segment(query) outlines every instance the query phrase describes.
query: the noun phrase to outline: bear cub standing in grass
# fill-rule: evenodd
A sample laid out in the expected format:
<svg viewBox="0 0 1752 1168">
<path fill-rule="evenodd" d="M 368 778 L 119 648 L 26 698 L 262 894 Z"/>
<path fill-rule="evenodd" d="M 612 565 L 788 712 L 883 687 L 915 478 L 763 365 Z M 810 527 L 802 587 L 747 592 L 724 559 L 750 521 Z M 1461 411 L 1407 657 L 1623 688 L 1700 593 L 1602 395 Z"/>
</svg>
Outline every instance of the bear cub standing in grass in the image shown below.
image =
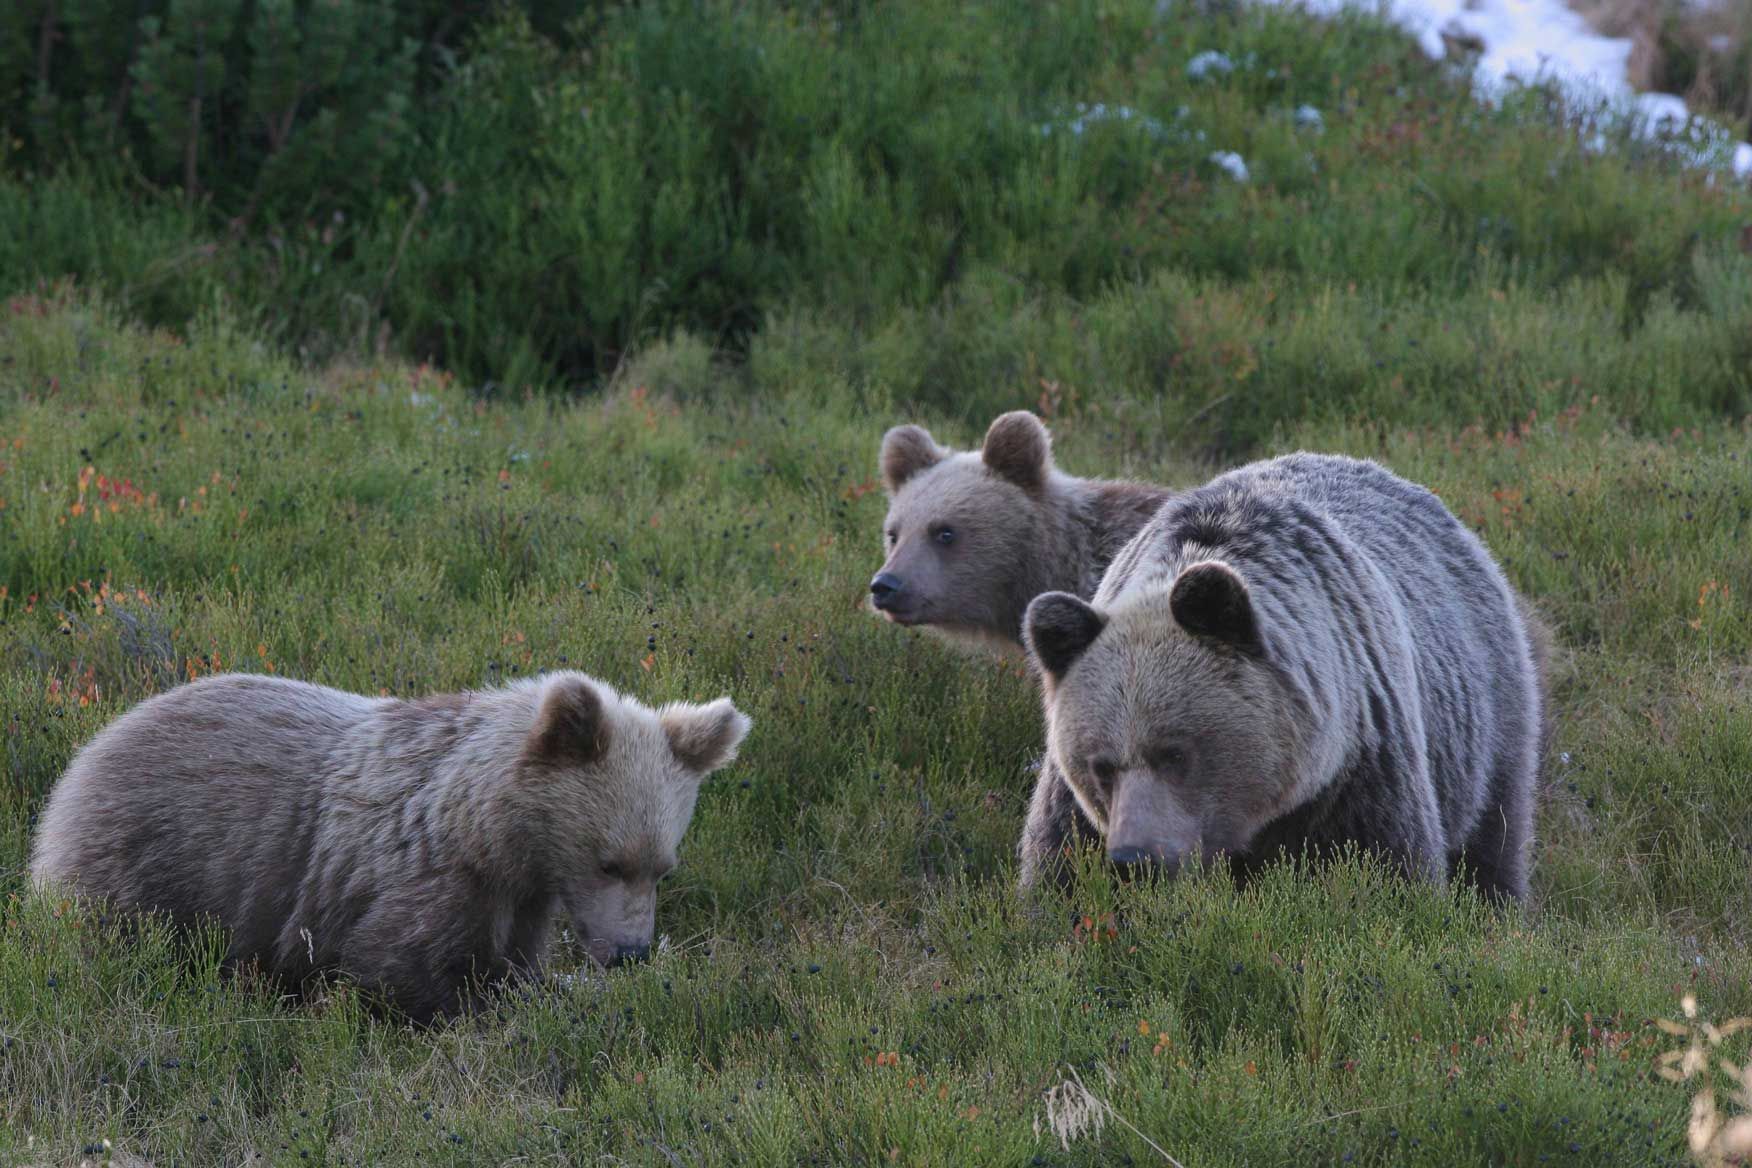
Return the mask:
<svg viewBox="0 0 1752 1168">
<path fill-rule="evenodd" d="M 1172 494 L 1168 489 L 1139 482 L 1077 478 L 1055 468 L 1048 430 L 1033 413 L 1012 410 L 991 422 L 980 452 L 957 452 L 941 447 L 922 426 L 904 425 L 890 429 L 882 439 L 880 469 L 890 504 L 883 528 L 887 559 L 870 584 L 872 607 L 897 625 L 930 627 L 963 641 L 1021 649 L 1023 615 L 1034 596 L 1056 590 L 1091 598 L 1111 560 Z M 1033 827 L 1019 848 L 1024 886 L 1037 882 L 1045 859 L 1057 855 L 1077 835 L 1094 838 L 1094 829 L 1082 816 L 1066 784 L 1055 775 L 1050 756 L 1042 762 L 1028 821 Z"/>
<path fill-rule="evenodd" d="M 653 937 L 656 883 L 673 865 L 703 777 L 732 760 L 751 723 L 727 699 L 651 709 L 582 674 L 559 671 L 497 689 L 406 701 L 365 697 L 282 678 L 235 674 L 205 679 L 150 698 L 110 725 L 79 753 L 52 791 L 40 822 L 30 870 L 37 884 L 67 886 L 124 908 L 160 910 L 184 926 L 206 916 L 228 928 L 230 962 L 257 961 L 290 989 L 318 971 L 343 971 L 420 1021 L 458 1008 L 470 987 L 533 971 L 545 955 L 552 916 L 562 908 L 583 947 L 603 965 L 646 955 Z"/>
<path fill-rule="evenodd" d="M 1432 494 L 1370 462 L 1303 453 L 1238 468 L 1172 500 L 1115 559 L 1091 604 L 1067 592 L 1041 595 L 1028 608 L 1024 634 L 1044 676 L 1049 755 L 1104 838 L 1112 863 L 1172 872 L 1196 853 L 1230 855 L 1241 875 L 1285 849 L 1326 851 L 1350 841 L 1397 860 L 1410 873 L 1441 882 L 1461 865 L 1488 896 L 1524 897 L 1544 708 L 1539 648 L 1516 595 L 1485 548 Z"/>
<path fill-rule="evenodd" d="M 872 607 L 896 625 L 929 627 L 964 639 L 1020 648 L 1023 613 L 1036 594 L 1057 590 L 1092 597 L 1109 562 L 1171 494 L 1167 489 L 1135 482 L 1081 479 L 1058 471 L 1052 460 L 1050 435 L 1041 421 L 1028 411 L 1012 411 L 992 421 L 980 451 L 957 452 L 939 446 L 928 432 L 915 424 L 890 428 L 880 446 L 881 476 L 891 502 L 883 528 L 887 559 L 870 584 Z"/>
</svg>

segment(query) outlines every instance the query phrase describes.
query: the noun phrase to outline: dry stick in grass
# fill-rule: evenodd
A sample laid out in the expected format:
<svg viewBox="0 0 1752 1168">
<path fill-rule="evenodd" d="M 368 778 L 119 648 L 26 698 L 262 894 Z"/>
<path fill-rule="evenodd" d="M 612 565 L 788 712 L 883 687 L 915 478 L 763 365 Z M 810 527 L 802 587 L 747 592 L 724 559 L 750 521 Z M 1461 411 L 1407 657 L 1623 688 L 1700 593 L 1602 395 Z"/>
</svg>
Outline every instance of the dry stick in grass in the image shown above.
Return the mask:
<svg viewBox="0 0 1752 1168">
<path fill-rule="evenodd" d="M 1044 1098 L 1049 1129 L 1060 1139 L 1062 1147 L 1068 1152 L 1070 1142 L 1092 1128 L 1098 1137 L 1106 1119 L 1110 1118 L 1134 1134 L 1174 1168 L 1185 1168 L 1179 1161 L 1114 1109 L 1111 1104 L 1093 1094 L 1086 1086 L 1075 1068 L 1067 1065 L 1066 1069 L 1071 1077 L 1047 1091 Z M 1037 1137 L 1040 1132 L 1040 1124 L 1037 1116 L 1034 1128 Z"/>
</svg>

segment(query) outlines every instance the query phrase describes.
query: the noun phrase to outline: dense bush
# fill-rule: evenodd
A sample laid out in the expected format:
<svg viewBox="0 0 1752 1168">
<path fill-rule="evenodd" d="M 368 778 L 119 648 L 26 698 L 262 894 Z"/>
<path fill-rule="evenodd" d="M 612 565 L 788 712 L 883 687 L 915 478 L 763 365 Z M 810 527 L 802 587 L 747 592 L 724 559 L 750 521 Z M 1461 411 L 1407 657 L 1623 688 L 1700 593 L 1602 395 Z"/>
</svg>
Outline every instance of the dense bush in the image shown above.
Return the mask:
<svg viewBox="0 0 1752 1168">
<path fill-rule="evenodd" d="M 151 320 L 178 325 L 222 300 L 267 333 L 317 354 L 387 342 L 485 384 L 589 383 L 617 368 L 636 345 L 682 326 L 736 352 L 775 314 L 825 307 L 864 334 L 898 314 L 950 310 L 970 276 L 1013 285 L 1019 298 L 1086 298 L 1172 270 L 1195 280 L 1359 282 L 1380 297 L 1442 296 L 1505 280 L 1540 292 L 1611 274 L 1613 313 L 1633 332 L 1651 307 L 1697 308 L 1696 260 L 1726 251 L 1740 203 L 1698 177 L 1673 182 L 1660 163 L 1586 151 L 1546 93 L 1483 108 L 1398 35 L 1364 18 L 1345 18 L 1314 39 L 1294 12 L 1216 7 L 1162 14 L 1154 4 L 889 2 L 831 7 L 670 0 L 594 11 L 561 27 L 554 12 L 513 8 L 475 29 L 458 55 L 443 51 L 470 23 L 415 5 L 369 20 L 371 0 L 329 10 L 187 0 L 135 52 L 125 103 L 81 78 L 111 75 L 63 46 L 69 89 L 23 153 L 36 181 L 0 187 L 7 218 L 31 225 L 0 265 L 10 282 L 69 273 L 98 280 Z M 232 11 L 220 106 L 195 138 L 184 114 L 205 57 L 186 46 L 196 15 Z M 135 169 L 109 164 L 72 111 L 81 102 L 117 115 Z M 139 177 L 173 185 L 190 174 L 200 200 L 139 195 Z M 146 117 L 145 75 L 181 97 Z M 1241 183 L 1211 159 L 1218 150 L 1238 153 L 1250 172 Z M 332 52 L 328 21 L 371 25 Z M 1698 385 L 1700 400 L 1734 399 L 1740 385 Z M 1203 72 L 1191 62 L 1215 48 L 1232 67 Z M 945 383 L 933 391 L 951 398 L 983 387 Z"/>
<path fill-rule="evenodd" d="M 16 0 L 0 9 L 0 126 L 10 143 L 8 166 L 38 173 L 69 165 L 114 165 L 133 179 L 190 198 L 208 198 L 222 214 L 297 214 L 365 206 L 374 187 L 408 164 L 417 136 L 415 102 L 443 78 L 454 50 L 495 7 L 486 0 Z M 522 0 L 531 21 L 549 30 L 582 5 L 575 0 Z"/>
</svg>

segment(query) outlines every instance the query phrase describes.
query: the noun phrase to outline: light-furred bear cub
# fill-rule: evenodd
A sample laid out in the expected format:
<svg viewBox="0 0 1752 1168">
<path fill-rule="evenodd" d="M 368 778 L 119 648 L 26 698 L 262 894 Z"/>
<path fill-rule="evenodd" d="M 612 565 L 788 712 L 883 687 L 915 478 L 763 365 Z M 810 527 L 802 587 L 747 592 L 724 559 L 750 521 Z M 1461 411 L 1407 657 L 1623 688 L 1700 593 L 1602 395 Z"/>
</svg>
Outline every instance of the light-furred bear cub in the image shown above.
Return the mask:
<svg viewBox="0 0 1752 1168">
<path fill-rule="evenodd" d="M 732 760 L 751 723 L 728 700 L 650 708 L 581 673 L 555 672 L 491 690 L 405 700 L 365 697 L 278 677 L 235 674 L 207 678 L 148 699 L 108 726 L 79 753 L 48 796 L 30 866 L 37 884 L 66 886 L 126 909 L 159 910 L 183 926 L 210 917 L 228 929 L 230 962 L 255 961 L 290 989 L 321 970 L 344 972 L 420 1020 L 467 1005 L 475 986 L 534 971 L 545 955 L 554 911 L 562 908 L 583 948 L 603 965 L 645 956 L 653 939 L 656 883 L 673 865 L 703 777 Z"/>
<path fill-rule="evenodd" d="M 1171 501 L 1114 560 L 1092 604 L 1066 592 L 1041 595 L 1028 608 L 1024 635 L 1043 672 L 1050 756 L 1105 839 L 1110 861 L 1172 872 L 1196 853 L 1229 855 L 1242 876 L 1283 849 L 1327 851 L 1350 840 L 1399 861 L 1409 873 L 1441 882 L 1461 864 L 1482 892 L 1500 897 L 1524 897 L 1544 710 L 1538 649 L 1517 597 L 1482 544 L 1429 492 L 1370 462 L 1300 453 L 1239 468 Z"/>
<path fill-rule="evenodd" d="M 1011 411 L 992 421 L 979 451 L 958 452 L 939 446 L 924 428 L 907 424 L 889 429 L 881 442 L 880 471 L 890 502 L 883 529 L 887 560 L 870 583 L 871 605 L 894 624 L 929 627 L 964 642 L 1020 649 L 1023 615 L 1034 596 L 1056 590 L 1092 597 L 1109 563 L 1171 494 L 1166 488 L 1130 481 L 1082 479 L 1056 469 L 1046 426 L 1029 411 Z M 1037 882 L 1047 862 L 1078 836 L 1095 837 L 1048 757 L 1042 761 L 1028 822 L 1044 827 L 1042 834 L 1025 836 L 1019 849 L 1024 886 Z"/>
<path fill-rule="evenodd" d="M 924 428 L 903 424 L 885 433 L 880 452 L 881 474 L 890 502 L 883 530 L 887 559 L 869 585 L 873 608 L 898 625 L 927 626 L 959 638 L 1020 647 L 1023 613 L 1036 594 L 1056 590 L 1091 597 L 1110 561 L 1171 494 L 1167 489 L 1137 482 L 1082 479 L 1059 471 L 1052 460 L 1050 435 L 1040 420 L 1028 411 L 1012 411 L 992 421 L 980 450 L 959 452 L 939 446 Z"/>
</svg>

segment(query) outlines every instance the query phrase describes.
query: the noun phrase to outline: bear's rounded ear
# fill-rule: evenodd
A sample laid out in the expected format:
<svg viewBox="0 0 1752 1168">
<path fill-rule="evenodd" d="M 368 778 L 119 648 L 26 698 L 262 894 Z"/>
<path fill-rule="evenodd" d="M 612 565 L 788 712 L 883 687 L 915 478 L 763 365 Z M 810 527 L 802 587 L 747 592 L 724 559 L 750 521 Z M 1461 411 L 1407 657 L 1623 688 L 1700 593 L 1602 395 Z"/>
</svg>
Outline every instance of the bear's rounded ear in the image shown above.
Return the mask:
<svg viewBox="0 0 1752 1168">
<path fill-rule="evenodd" d="M 600 696 L 589 682 L 579 676 L 563 675 L 549 682 L 542 692 L 537 714 L 528 738 L 527 753 L 532 760 L 553 764 L 587 765 L 600 759 L 607 750 L 609 737 L 606 713 Z"/>
<path fill-rule="evenodd" d="M 1056 683 L 1087 650 L 1105 628 L 1106 620 L 1097 610 L 1073 594 L 1062 592 L 1050 592 L 1035 596 L 1026 610 L 1023 625 L 1024 640 L 1028 650 L 1049 678 Z"/>
<path fill-rule="evenodd" d="M 991 423 L 983 443 L 982 460 L 992 471 L 1027 491 L 1034 492 L 1044 486 L 1052 468 L 1050 435 L 1042 422 L 1031 412 L 1020 410 L 1002 414 Z"/>
<path fill-rule="evenodd" d="M 1211 560 L 1190 565 L 1176 577 L 1170 593 L 1170 610 L 1176 622 L 1190 633 L 1213 638 L 1249 652 L 1258 652 L 1262 647 L 1255 611 L 1245 582 L 1233 568 L 1219 561 Z"/>
<path fill-rule="evenodd" d="M 880 468 L 885 489 L 891 495 L 915 475 L 943 460 L 950 453 L 937 444 L 928 431 L 917 425 L 908 424 L 890 428 L 883 437 L 880 456 Z"/>
<path fill-rule="evenodd" d="M 660 712 L 660 721 L 673 753 L 686 768 L 703 776 L 725 766 L 735 758 L 739 746 L 752 726 L 751 720 L 733 706 L 729 698 L 721 698 L 703 705 L 676 703 L 664 707 Z"/>
</svg>

